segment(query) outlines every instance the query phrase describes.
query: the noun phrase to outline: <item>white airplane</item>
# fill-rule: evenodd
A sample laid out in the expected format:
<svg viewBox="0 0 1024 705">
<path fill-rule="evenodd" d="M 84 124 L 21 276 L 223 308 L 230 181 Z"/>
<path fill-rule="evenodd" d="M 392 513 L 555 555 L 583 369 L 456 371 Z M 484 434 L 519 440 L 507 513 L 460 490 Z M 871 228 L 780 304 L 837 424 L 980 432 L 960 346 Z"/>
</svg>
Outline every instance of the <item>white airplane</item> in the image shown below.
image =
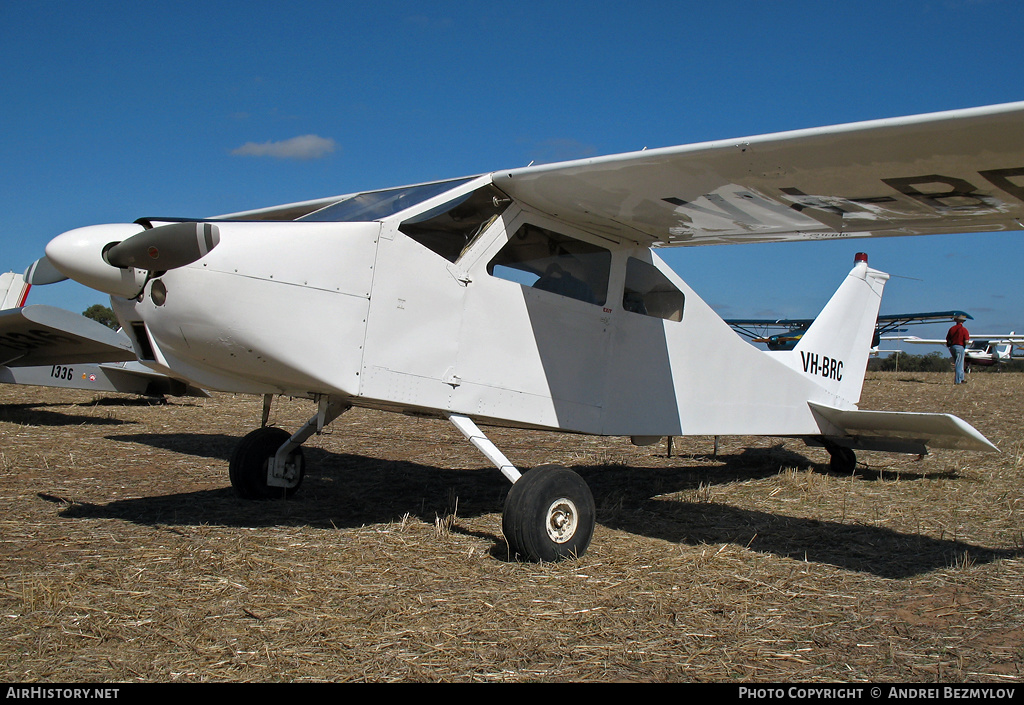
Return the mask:
<svg viewBox="0 0 1024 705">
<path fill-rule="evenodd" d="M 40 305 L 26 305 L 30 285 L 20 273 L 2 273 L 0 277 L 0 383 L 128 393 L 160 399 L 166 396 L 209 396 L 206 392 L 182 380 L 173 378 L 144 366 L 137 361 L 131 342 L 125 334 L 116 332 L 97 322 L 58 308 Z"/>
<path fill-rule="evenodd" d="M 1015 348 L 1024 348 L 1024 335 L 1015 334 L 1012 330 L 1010 334 L 996 335 L 972 335 L 965 349 L 965 365 L 968 369 L 972 366 L 986 367 L 993 366 L 1015 359 L 1013 352 Z M 908 343 L 946 346 L 945 339 L 926 339 L 915 336 L 893 336 L 885 339 L 896 340 Z"/>
<path fill-rule="evenodd" d="M 639 444 L 677 435 L 763 435 L 799 437 L 829 449 L 834 469 L 851 470 L 857 449 L 923 454 L 930 447 L 996 450 L 975 428 L 951 415 L 859 410 L 859 400 L 886 274 L 871 268 L 861 254 L 838 290 L 792 351 L 761 351 L 742 339 L 654 252 L 661 247 L 1021 229 L 1024 213 L 1024 102 L 682 146 L 500 171 L 460 179 L 351 194 L 195 220 L 156 218 L 74 229 L 51 240 L 40 265 L 107 294 L 140 360 L 157 371 L 182 377 L 203 388 L 265 395 L 265 410 L 273 394 L 309 397 L 318 411 L 295 433 L 263 426 L 241 439 L 228 466 L 231 483 L 241 497 L 266 498 L 292 495 L 304 479 L 303 442 L 353 406 L 449 419 L 512 483 L 503 511 L 503 531 L 511 552 L 531 560 L 556 560 L 585 553 L 595 526 L 594 498 L 583 479 L 565 467 L 541 466 L 521 474 L 478 427 L 492 425 L 630 437 Z"/>
</svg>

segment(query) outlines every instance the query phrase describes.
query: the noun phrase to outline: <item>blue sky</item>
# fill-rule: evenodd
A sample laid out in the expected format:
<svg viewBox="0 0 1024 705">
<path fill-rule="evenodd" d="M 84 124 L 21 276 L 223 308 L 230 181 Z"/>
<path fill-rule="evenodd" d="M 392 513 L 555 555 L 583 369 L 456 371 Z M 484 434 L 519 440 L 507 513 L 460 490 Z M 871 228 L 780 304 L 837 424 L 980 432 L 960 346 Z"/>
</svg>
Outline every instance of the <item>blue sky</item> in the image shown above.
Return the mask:
<svg viewBox="0 0 1024 705">
<path fill-rule="evenodd" d="M 472 174 L 528 164 L 1024 99 L 1024 4 L 1014 0 L 933 0 L 817 2 L 472 2 L 91 2 L 0 0 L 0 206 L 1 270 L 24 270 L 61 231 L 94 223 L 131 221 L 142 216 L 205 216 L 355 191 Z M 675 249 L 660 253 L 722 316 L 814 316 L 838 285 L 860 250 L 868 251 L 872 265 L 893 275 L 881 306 L 884 313 L 958 308 L 973 313 L 973 332 L 1024 331 L 1024 233 Z M 71 283 L 34 288 L 29 300 L 79 311 L 106 298 Z"/>
</svg>

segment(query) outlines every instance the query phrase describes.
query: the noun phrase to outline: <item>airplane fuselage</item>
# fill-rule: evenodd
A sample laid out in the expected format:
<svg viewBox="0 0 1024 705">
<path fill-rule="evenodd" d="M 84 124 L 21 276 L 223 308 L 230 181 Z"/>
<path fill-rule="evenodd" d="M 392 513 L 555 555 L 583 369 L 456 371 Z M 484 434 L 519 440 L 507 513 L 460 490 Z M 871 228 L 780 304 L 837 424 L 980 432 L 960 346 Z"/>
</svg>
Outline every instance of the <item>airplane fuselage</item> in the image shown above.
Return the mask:
<svg viewBox="0 0 1024 705">
<path fill-rule="evenodd" d="M 804 434 L 820 432 L 807 399 L 852 409 L 857 400 L 819 385 L 862 376 L 866 358 L 843 360 L 804 350 L 803 371 L 742 341 L 651 249 L 580 231 L 514 204 L 501 211 L 456 255 L 406 225 L 416 213 L 376 222 L 220 222 L 220 244 L 199 261 L 147 281 L 138 298 L 113 297 L 114 307 L 143 362 L 187 378 L 201 387 L 235 392 L 342 398 L 352 404 L 400 411 L 463 414 L 486 422 L 612 435 L 651 436 L 716 433 Z M 537 272 L 556 263 L 577 269 L 572 292 L 545 284 Z"/>
</svg>

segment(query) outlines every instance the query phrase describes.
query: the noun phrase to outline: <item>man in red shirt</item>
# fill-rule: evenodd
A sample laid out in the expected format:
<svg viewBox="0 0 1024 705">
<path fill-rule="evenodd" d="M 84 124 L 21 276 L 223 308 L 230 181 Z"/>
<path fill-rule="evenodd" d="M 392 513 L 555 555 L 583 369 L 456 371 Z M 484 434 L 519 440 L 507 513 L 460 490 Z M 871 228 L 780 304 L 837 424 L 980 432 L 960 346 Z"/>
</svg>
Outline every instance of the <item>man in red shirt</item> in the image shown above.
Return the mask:
<svg viewBox="0 0 1024 705">
<path fill-rule="evenodd" d="M 963 325 L 963 321 L 966 320 L 966 316 L 961 314 L 954 317 L 955 324 L 948 331 L 946 337 L 946 344 L 955 362 L 954 384 L 960 384 L 965 383 L 964 363 L 965 359 L 965 349 L 970 337 L 969 332 Z"/>
</svg>

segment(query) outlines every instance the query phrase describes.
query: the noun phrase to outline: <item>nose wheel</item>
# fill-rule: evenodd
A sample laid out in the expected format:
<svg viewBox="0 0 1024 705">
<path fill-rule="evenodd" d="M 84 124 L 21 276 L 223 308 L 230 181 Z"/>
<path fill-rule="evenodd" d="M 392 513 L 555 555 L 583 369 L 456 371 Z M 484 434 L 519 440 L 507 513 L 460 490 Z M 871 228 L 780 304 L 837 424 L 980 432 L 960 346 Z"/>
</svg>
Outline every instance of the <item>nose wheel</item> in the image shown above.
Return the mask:
<svg viewBox="0 0 1024 705">
<path fill-rule="evenodd" d="M 559 466 L 547 465 L 538 467 L 524 474 L 513 485 L 506 499 L 503 515 L 503 532 L 509 545 L 510 555 L 517 555 L 527 560 L 551 562 L 582 556 L 589 545 L 594 531 L 596 510 L 592 493 L 584 480 L 577 473 Z"/>
<path fill-rule="evenodd" d="M 283 486 L 271 486 L 268 482 L 268 467 L 280 447 L 289 440 L 290 435 L 282 429 L 274 427 L 261 427 L 249 433 L 236 446 L 229 463 L 229 475 L 232 486 L 238 496 L 244 499 L 269 499 L 291 497 L 298 489 L 304 477 L 304 459 L 301 447 L 297 447 L 289 453 L 285 466 L 285 472 L 282 480 Z"/>
</svg>

